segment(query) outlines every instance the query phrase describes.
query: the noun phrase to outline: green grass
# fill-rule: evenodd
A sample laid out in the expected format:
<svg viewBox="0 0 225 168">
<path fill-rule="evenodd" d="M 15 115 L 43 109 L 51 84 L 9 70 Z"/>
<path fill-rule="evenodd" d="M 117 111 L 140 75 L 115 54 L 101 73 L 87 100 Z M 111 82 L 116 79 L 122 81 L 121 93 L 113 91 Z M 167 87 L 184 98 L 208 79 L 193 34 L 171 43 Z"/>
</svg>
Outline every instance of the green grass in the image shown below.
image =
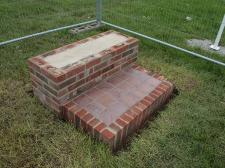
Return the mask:
<svg viewBox="0 0 225 168">
<path fill-rule="evenodd" d="M 201 50 L 197 47 L 191 47 L 187 45 L 187 39 L 206 39 L 210 40 L 214 42 L 221 23 L 224 15 L 224 0 L 213 0 L 215 1 L 207 0 L 168 0 L 160 0 L 156 1 L 144 0 L 139 1 L 135 0 L 114 0 L 112 1 L 104 1 L 103 16 L 103 20 L 116 24 L 121 26 L 167 42 L 196 52 L 218 60 L 224 62 L 225 62 L 225 57 L 221 57 L 219 54 L 211 53 Z M 225 34 L 221 39 L 221 45 L 225 46 Z M 193 19 L 191 21 L 187 21 L 186 17 L 190 17 Z"/>
<path fill-rule="evenodd" d="M 199 59 L 193 58 L 174 50 L 141 39 L 141 46 L 139 58 L 139 64 L 152 71 L 161 73 L 174 83 L 179 91 L 179 95 L 175 97 L 157 117 L 154 121 L 150 122 L 139 134 L 131 138 L 128 148 L 122 150 L 116 155 L 112 155 L 107 147 L 103 144 L 95 141 L 85 134 L 77 130 L 72 126 L 60 120 L 49 110 L 42 106 L 38 100 L 30 95 L 31 85 L 26 60 L 31 57 L 107 29 L 106 28 L 74 36 L 65 31 L 55 33 L 38 38 L 27 40 L 0 48 L 0 167 L 101 167 L 105 168 L 112 167 L 195 167 L 221 167 L 225 167 L 225 69 Z M 35 1 L 29 1 L 28 7 L 23 12 L 27 14 L 21 18 L 16 14 L 26 4 L 16 1 L 6 1 L 0 0 L 1 16 L 8 17 L 8 19 L 0 19 L 0 23 L 1 40 L 36 31 L 61 25 L 61 21 L 68 24 L 74 19 L 80 20 L 69 15 L 63 20 L 64 12 L 66 13 L 73 10 L 73 3 L 69 0 L 56 2 L 63 4 L 62 8 L 52 5 L 50 11 L 47 5 L 52 4 L 52 1 L 40 1 L 40 4 Z M 41 18 L 50 18 L 49 13 L 53 10 L 57 11 L 62 10 L 58 14 L 60 19 L 52 17 L 50 21 L 47 19 L 40 19 L 36 24 L 36 7 L 31 7 L 33 2 L 44 8 L 41 12 Z M 13 24 L 13 21 L 27 24 Z M 121 22 L 124 24 L 125 20 L 121 18 Z M 40 24 L 44 27 L 34 27 Z M 200 15 L 199 11 L 196 11 L 196 15 Z M 29 17 L 26 15 L 30 13 Z"/>
</svg>

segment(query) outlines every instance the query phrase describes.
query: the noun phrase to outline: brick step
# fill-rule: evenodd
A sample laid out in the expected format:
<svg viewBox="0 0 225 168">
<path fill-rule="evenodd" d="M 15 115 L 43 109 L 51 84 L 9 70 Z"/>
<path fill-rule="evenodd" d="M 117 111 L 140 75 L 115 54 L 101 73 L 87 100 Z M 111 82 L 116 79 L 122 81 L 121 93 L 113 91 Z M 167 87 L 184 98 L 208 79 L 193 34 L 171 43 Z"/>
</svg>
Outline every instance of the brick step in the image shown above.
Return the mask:
<svg viewBox="0 0 225 168">
<path fill-rule="evenodd" d="M 135 62 L 137 58 L 138 48 L 138 40 L 114 31 L 108 31 L 71 44 L 32 58 L 28 60 L 34 93 L 41 101 L 43 103 L 59 113 L 61 112 L 61 106 L 95 85 L 125 67 Z"/>
<path fill-rule="evenodd" d="M 132 134 L 144 124 L 152 115 L 156 110 L 162 107 L 162 106 L 168 99 L 172 93 L 174 87 L 169 81 L 164 80 L 163 76 L 151 74 L 144 69 L 134 64 L 132 67 L 128 67 L 121 70 L 114 74 L 109 78 L 100 82 L 100 83 L 86 91 L 68 103 L 64 105 L 62 115 L 64 119 L 86 132 L 93 137 L 104 142 L 109 145 L 112 150 L 115 151 L 125 144 L 128 136 Z"/>
</svg>

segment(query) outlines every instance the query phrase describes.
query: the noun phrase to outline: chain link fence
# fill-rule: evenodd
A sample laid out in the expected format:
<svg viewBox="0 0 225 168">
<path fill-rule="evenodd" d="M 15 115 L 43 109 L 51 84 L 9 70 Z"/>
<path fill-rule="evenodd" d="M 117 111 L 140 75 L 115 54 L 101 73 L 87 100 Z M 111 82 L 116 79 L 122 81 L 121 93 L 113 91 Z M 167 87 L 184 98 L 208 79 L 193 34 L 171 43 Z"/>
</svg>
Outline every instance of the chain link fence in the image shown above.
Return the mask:
<svg viewBox="0 0 225 168">
<path fill-rule="evenodd" d="M 215 39 L 225 12 L 225 1 L 223 0 L 160 0 L 155 1 L 151 0 L 103 0 L 103 21 L 139 33 L 143 34 L 150 37 L 179 47 L 202 55 L 207 55 L 207 58 L 214 59 L 225 63 L 225 56 L 221 56 L 217 53 L 209 51 L 210 43 L 213 44 Z M 197 40 L 198 46 L 190 46 L 190 41 Z M 220 45 L 225 46 L 225 35 L 223 35 L 221 40 Z M 200 49 L 201 46 L 204 49 Z"/>
<path fill-rule="evenodd" d="M 112 27 L 127 31 L 145 38 L 185 52 L 212 62 L 225 66 L 225 57 L 209 50 L 210 43 L 202 49 L 198 46 L 190 46 L 188 40 L 198 40 L 203 41 L 207 40 L 211 43 L 213 43 L 215 39 L 225 12 L 225 0 L 156 0 L 158 1 L 150 0 L 62 0 L 22 0 L 18 1 L 14 0 L 8 1 L 0 0 L 0 35 L 0 46 L 35 36 L 41 35 L 60 30 L 73 27 L 79 25 L 86 24 L 98 21 L 108 25 Z M 223 35 L 221 40 L 220 45 L 225 46 L 225 35 Z"/>
<path fill-rule="evenodd" d="M 25 36 L 35 33 L 49 30 L 75 24 L 84 22 L 92 20 L 95 20 L 96 16 L 96 4 L 95 0 L 0 0 L 0 42 L 7 41 L 7 40 Z"/>
</svg>

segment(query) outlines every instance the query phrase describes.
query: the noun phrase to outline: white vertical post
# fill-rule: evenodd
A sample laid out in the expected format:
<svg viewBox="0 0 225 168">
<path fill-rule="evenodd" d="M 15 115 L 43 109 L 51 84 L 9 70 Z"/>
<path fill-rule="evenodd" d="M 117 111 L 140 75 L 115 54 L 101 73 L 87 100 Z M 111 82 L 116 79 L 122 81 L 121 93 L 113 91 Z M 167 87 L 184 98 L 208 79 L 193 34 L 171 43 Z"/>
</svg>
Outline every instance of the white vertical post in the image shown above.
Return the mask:
<svg viewBox="0 0 225 168">
<path fill-rule="evenodd" d="M 96 0 L 96 19 L 99 24 L 101 24 L 102 18 L 102 0 Z"/>
<path fill-rule="evenodd" d="M 218 33 L 214 44 L 210 46 L 210 48 L 218 51 L 219 50 L 220 50 L 219 44 L 224 30 L 225 26 L 225 14 L 222 22 Z"/>
</svg>

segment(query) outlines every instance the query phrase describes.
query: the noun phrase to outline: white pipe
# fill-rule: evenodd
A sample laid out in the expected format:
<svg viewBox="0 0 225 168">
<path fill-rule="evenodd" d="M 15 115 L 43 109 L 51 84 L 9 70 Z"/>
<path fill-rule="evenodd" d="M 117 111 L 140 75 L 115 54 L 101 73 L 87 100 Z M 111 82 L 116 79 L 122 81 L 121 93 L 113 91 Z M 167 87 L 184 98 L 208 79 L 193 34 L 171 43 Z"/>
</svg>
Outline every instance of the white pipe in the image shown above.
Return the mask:
<svg viewBox="0 0 225 168">
<path fill-rule="evenodd" d="M 224 30 L 225 26 L 225 14 L 219 30 L 215 41 L 213 45 L 210 46 L 210 48 L 216 50 L 216 51 L 220 50 L 219 44 Z"/>
</svg>

